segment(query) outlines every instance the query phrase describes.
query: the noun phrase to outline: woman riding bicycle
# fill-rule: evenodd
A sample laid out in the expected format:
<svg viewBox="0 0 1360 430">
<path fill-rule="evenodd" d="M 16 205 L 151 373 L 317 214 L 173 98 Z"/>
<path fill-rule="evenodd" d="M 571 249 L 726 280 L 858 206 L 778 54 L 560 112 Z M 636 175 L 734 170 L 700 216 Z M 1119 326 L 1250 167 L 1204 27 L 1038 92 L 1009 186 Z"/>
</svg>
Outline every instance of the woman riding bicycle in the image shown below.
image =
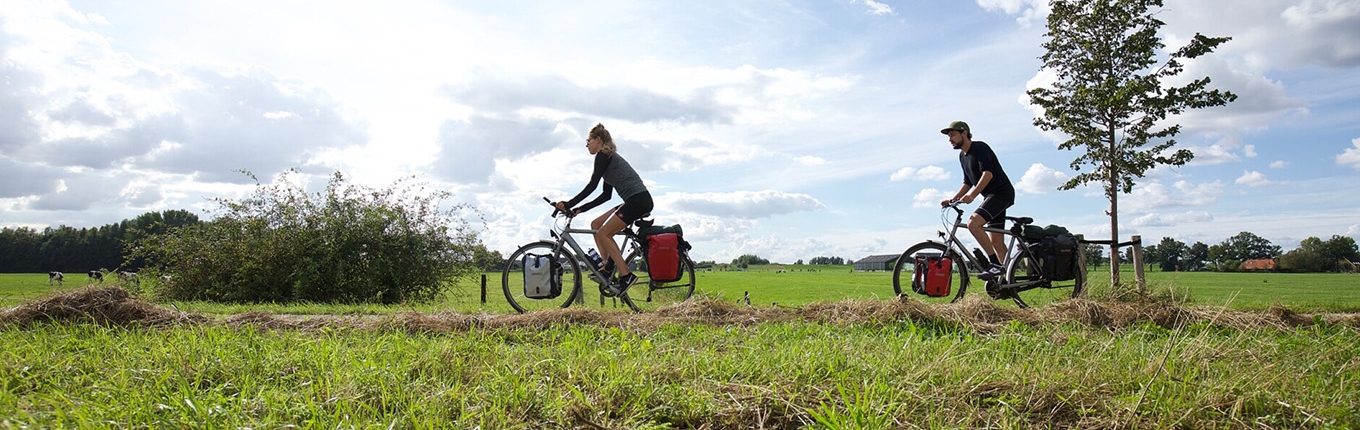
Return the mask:
<svg viewBox="0 0 1360 430">
<path fill-rule="evenodd" d="M 609 284 L 610 291 L 616 295 L 621 294 L 637 280 L 637 276 L 629 270 L 613 237 L 629 225 L 651 212 L 654 203 L 642 180 L 625 159 L 617 153 L 617 148 L 608 130 L 601 124 L 597 124 L 590 131 L 586 140 L 586 149 L 595 156 L 593 170 L 590 181 L 580 193 L 569 201 L 555 203 L 556 209 L 575 215 L 589 210 L 606 202 L 612 198 L 612 192 L 616 187 L 623 200 L 623 204 L 613 207 L 591 222 L 591 227 L 596 231 L 594 239 L 598 248 L 607 262 L 612 262 L 619 272 L 617 280 Z M 603 179 L 603 192 L 599 197 L 578 207 L 572 208 L 596 190 Z"/>
</svg>

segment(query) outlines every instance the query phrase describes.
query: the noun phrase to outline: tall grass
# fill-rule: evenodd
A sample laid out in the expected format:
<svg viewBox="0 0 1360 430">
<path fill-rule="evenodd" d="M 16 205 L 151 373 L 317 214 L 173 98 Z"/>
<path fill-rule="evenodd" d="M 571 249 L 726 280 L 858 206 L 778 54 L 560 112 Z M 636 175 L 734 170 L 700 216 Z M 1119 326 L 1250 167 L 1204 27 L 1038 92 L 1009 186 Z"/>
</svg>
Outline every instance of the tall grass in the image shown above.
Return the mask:
<svg viewBox="0 0 1360 430">
<path fill-rule="evenodd" d="M 1038 326 L 1010 323 L 986 335 L 950 323 L 902 321 L 850 325 L 801 321 L 747 325 L 667 324 L 654 328 L 561 323 L 542 329 L 476 328 L 445 333 L 358 329 L 274 330 L 206 325 L 159 329 L 131 329 L 82 324 L 48 324 L 0 329 L 0 427 L 365 428 L 972 428 L 1211 428 L 1232 427 L 1311 428 L 1360 426 L 1360 402 L 1351 386 L 1360 376 L 1360 334 L 1352 327 L 1320 325 L 1302 329 L 1238 330 L 1208 323 L 1175 329 L 1146 324 L 1115 331 L 1070 324 Z"/>
</svg>

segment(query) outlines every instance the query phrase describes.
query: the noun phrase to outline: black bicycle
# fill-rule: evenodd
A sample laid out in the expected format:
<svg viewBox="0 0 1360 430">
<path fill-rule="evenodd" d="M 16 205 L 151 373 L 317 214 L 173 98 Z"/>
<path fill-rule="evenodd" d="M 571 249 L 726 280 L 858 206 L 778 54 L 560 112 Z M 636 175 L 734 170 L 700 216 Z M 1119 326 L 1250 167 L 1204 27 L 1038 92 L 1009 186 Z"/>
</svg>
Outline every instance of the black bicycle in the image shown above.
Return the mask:
<svg viewBox="0 0 1360 430">
<path fill-rule="evenodd" d="M 694 265 L 685 251 L 681 250 L 680 279 L 670 282 L 654 281 L 648 276 L 646 250 L 641 247 L 641 242 L 632 224 L 618 234 L 623 239 L 620 248 L 630 271 L 639 277 L 632 287 L 616 297 L 607 289 L 613 273 L 612 268 L 597 267 L 573 236 L 579 234 L 594 235 L 596 230 L 570 228 L 576 214 L 561 212 L 553 208 L 554 227 L 549 231 L 553 239 L 525 244 L 509 256 L 502 277 L 503 291 L 510 305 L 519 312 L 556 308 L 565 308 L 575 303 L 583 305 L 587 302 L 582 273 L 598 286 L 598 303 L 600 307 L 618 307 L 619 301 L 635 312 L 652 311 L 660 307 L 681 302 L 690 298 L 696 287 Z M 561 294 L 552 297 L 530 294 L 533 287 L 526 289 L 525 263 L 532 264 L 531 256 L 551 256 L 554 283 L 559 282 Z M 640 219 L 635 225 L 650 225 L 650 220 Z"/>
<path fill-rule="evenodd" d="M 1006 246 L 1010 251 L 1003 263 L 1004 271 L 1002 276 L 986 282 L 987 295 L 997 300 L 1012 299 L 1020 308 L 1029 307 L 1028 301 L 1045 302 L 1078 297 L 1083 291 L 1086 275 L 1085 270 L 1074 270 L 1074 280 L 1056 281 L 1045 275 L 1044 260 L 1022 236 L 1026 226 L 1032 224 L 1034 219 L 1028 217 L 1009 217 L 1005 220 L 1013 223 L 1010 229 L 985 228 L 984 230 L 1005 235 Z M 989 266 L 988 260 L 981 250 L 974 248 L 970 253 L 956 234 L 961 227 L 966 231 L 967 225 L 963 220 L 965 211 L 959 207 L 960 202 L 955 201 L 941 208 L 942 220 L 948 230 L 938 232 L 941 241 L 928 240 L 909 247 L 897 260 L 893 274 L 893 285 L 896 295 L 910 292 L 918 257 L 924 259 L 935 257 L 948 256 L 953 262 L 952 270 L 956 271 L 959 278 L 957 289 L 951 302 L 961 300 L 970 284 L 969 267 L 982 268 Z M 948 218 L 948 210 L 953 210 L 956 214 L 951 224 Z"/>
</svg>

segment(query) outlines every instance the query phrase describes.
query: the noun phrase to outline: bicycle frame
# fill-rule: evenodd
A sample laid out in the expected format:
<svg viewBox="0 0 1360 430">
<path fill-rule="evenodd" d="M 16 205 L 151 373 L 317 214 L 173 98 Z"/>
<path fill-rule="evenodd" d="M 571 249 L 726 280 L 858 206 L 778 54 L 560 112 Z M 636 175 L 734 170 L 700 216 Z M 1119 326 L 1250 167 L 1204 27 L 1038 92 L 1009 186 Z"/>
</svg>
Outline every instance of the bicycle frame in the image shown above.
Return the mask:
<svg viewBox="0 0 1360 430">
<path fill-rule="evenodd" d="M 950 249 L 979 269 L 991 263 L 982 255 L 977 252 L 969 252 L 966 246 L 956 234 L 960 228 L 967 230 L 967 224 L 963 222 L 964 210 L 958 207 L 959 202 L 955 202 L 945 207 L 956 211 L 955 219 L 947 231 L 939 231 L 938 235 L 942 240 L 941 244 Z M 1028 250 L 1024 248 L 1023 243 L 1018 235 L 1011 229 L 1001 229 L 989 227 L 983 227 L 984 232 L 1002 234 L 1008 254 L 1006 260 L 1001 262 L 1003 267 L 1009 267 L 1023 255 L 1028 255 Z M 1002 279 L 995 288 L 1003 290 L 1009 289 L 1022 291 L 1039 286 L 1048 281 L 1040 279 L 1014 283 L 1012 279 Z M 1014 223 L 1013 229 L 1033 221 L 1028 218 L 1009 217 L 1005 219 Z"/>
<path fill-rule="evenodd" d="M 574 217 L 568 216 L 565 223 L 560 227 L 554 226 L 554 229 L 550 231 L 550 235 L 555 239 L 558 247 L 565 244 L 572 248 L 573 258 L 582 263 L 589 268 L 592 275 L 598 277 L 597 280 L 606 279 L 606 274 L 586 258 L 588 254 L 575 239 L 572 235 L 585 234 L 593 236 L 599 231 L 592 229 L 582 229 L 570 227 Z M 635 236 L 631 227 L 627 227 L 614 236 L 622 236 L 626 239 L 620 244 L 616 243 L 620 250 L 621 254 L 625 259 L 636 243 Z M 602 259 L 608 257 L 601 254 Z"/>
</svg>

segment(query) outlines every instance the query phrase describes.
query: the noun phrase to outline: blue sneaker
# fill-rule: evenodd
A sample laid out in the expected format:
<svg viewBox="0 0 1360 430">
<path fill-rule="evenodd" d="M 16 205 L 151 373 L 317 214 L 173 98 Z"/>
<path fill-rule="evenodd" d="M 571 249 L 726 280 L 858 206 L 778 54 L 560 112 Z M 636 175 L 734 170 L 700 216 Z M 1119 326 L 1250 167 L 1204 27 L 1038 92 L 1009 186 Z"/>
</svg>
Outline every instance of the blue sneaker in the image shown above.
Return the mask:
<svg viewBox="0 0 1360 430">
<path fill-rule="evenodd" d="M 616 282 L 611 284 L 609 287 L 610 292 L 616 296 L 620 296 L 625 293 L 627 289 L 633 285 L 637 280 L 637 276 L 633 273 L 630 273 L 619 277 Z"/>
</svg>

